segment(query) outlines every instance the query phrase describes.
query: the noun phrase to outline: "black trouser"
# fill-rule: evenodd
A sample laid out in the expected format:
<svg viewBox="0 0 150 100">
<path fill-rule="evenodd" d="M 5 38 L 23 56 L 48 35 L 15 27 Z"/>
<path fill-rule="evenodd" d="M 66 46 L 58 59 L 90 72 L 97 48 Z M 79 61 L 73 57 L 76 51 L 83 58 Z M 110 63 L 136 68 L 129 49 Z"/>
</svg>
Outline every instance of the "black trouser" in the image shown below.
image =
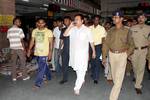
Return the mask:
<svg viewBox="0 0 150 100">
<path fill-rule="evenodd" d="M 68 78 L 68 74 L 69 60 L 69 52 L 65 51 L 63 51 L 62 54 L 62 70 L 63 76 L 63 80 L 67 80 Z"/>
<path fill-rule="evenodd" d="M 149 72 L 149 81 L 150 79 L 150 70 Z"/>
</svg>

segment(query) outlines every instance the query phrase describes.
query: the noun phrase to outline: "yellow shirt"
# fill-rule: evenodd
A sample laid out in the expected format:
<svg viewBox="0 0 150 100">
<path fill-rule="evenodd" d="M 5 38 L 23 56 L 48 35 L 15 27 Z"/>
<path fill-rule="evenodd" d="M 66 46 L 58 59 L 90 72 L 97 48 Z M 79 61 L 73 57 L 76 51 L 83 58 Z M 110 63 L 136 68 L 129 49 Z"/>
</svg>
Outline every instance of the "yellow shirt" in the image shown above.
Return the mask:
<svg viewBox="0 0 150 100">
<path fill-rule="evenodd" d="M 53 37 L 52 31 L 46 28 L 44 30 L 40 30 L 37 28 L 33 30 L 32 35 L 32 36 L 35 40 L 35 48 L 34 55 L 39 56 L 48 56 L 49 52 L 49 38 L 52 37 Z"/>
<path fill-rule="evenodd" d="M 104 27 L 99 25 L 95 27 L 94 26 L 93 24 L 91 27 L 90 25 L 90 27 L 92 34 L 94 42 L 94 45 L 97 45 L 102 44 L 102 38 L 106 37 L 107 33 Z"/>
</svg>

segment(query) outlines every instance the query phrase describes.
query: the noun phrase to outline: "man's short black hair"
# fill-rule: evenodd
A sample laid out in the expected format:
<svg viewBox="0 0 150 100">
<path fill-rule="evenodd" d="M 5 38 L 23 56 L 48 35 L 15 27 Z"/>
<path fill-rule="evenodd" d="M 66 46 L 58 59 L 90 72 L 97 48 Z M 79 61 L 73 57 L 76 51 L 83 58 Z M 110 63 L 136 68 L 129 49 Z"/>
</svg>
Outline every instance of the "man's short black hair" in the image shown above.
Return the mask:
<svg viewBox="0 0 150 100">
<path fill-rule="evenodd" d="M 80 16 L 81 20 L 84 20 L 84 16 L 81 14 L 76 14 L 74 17 Z"/>
<path fill-rule="evenodd" d="M 133 22 L 133 20 L 131 19 L 127 19 L 127 22 Z"/>
<path fill-rule="evenodd" d="M 94 14 L 93 19 L 98 18 L 100 19 L 101 17 L 99 15 L 95 15 Z"/>
<path fill-rule="evenodd" d="M 38 18 L 36 22 L 40 21 L 41 20 L 45 21 L 43 22 L 46 23 L 46 19 L 41 17 L 39 18 Z"/>
<path fill-rule="evenodd" d="M 62 19 L 67 19 L 72 20 L 70 16 L 66 16 Z"/>
<path fill-rule="evenodd" d="M 84 19 L 85 17 L 88 21 L 89 19 L 89 17 L 88 16 L 84 16 Z"/>
<path fill-rule="evenodd" d="M 109 21 L 108 21 L 106 22 L 104 23 L 106 24 L 110 24 L 111 25 L 113 24 Z"/>
<path fill-rule="evenodd" d="M 60 17 L 56 19 L 56 21 L 61 22 L 63 22 L 63 19 Z"/>
<path fill-rule="evenodd" d="M 143 16 L 147 17 L 145 13 L 143 12 L 139 12 L 141 13 L 137 13 L 137 18 L 141 17 L 139 16 Z"/>
<path fill-rule="evenodd" d="M 18 17 L 15 17 L 13 20 L 13 24 L 14 24 L 16 20 L 20 20 L 20 21 L 22 20 Z"/>
</svg>

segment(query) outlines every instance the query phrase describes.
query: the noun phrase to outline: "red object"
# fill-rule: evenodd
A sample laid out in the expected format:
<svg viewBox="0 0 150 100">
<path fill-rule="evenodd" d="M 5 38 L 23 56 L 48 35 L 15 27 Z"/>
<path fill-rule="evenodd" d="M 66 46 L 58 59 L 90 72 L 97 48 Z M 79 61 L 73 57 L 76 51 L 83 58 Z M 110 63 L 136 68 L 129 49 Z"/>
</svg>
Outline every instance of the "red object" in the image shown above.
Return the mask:
<svg viewBox="0 0 150 100">
<path fill-rule="evenodd" d="M 149 7 L 150 5 L 150 3 L 148 2 L 142 2 L 139 4 L 143 7 Z"/>
<path fill-rule="evenodd" d="M 7 33 L 8 29 L 8 26 L 0 26 L 0 32 L 3 33 Z"/>
</svg>

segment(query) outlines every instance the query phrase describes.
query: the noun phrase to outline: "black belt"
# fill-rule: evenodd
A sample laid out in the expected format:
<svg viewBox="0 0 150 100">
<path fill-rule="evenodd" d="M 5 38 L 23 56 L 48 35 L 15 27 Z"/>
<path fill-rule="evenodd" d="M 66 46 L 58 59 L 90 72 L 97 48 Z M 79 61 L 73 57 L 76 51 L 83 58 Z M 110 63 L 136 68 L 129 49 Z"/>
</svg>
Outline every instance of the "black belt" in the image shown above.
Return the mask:
<svg viewBox="0 0 150 100">
<path fill-rule="evenodd" d="M 96 46 L 102 46 L 102 44 L 96 44 L 98 45 L 93 45 Z"/>
<path fill-rule="evenodd" d="M 136 50 L 143 49 L 145 49 L 149 47 L 147 46 L 143 46 L 141 47 L 135 47 Z"/>
</svg>

